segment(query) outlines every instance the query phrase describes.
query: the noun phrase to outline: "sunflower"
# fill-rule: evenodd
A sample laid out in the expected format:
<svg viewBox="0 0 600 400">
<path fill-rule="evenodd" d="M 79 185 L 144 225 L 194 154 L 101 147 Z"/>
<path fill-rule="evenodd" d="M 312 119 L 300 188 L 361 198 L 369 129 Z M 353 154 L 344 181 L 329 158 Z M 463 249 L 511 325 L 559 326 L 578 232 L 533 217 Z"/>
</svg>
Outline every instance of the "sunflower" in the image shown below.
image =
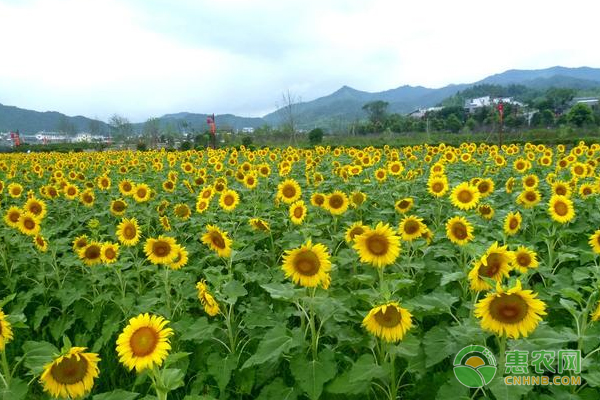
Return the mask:
<svg viewBox="0 0 600 400">
<path fill-rule="evenodd" d="M 172 230 L 169 219 L 166 215 L 159 217 L 159 222 L 160 222 L 164 230 L 164 231 L 168 232 Z"/>
<path fill-rule="evenodd" d="M 198 201 L 200 201 L 200 199 L 208 201 L 210 201 L 214 195 L 215 191 L 214 191 L 213 187 L 209 186 L 205 186 L 200 192 L 198 196 Z"/>
<path fill-rule="evenodd" d="M 561 181 L 555 181 L 552 185 L 552 193 L 555 195 L 559 195 L 567 197 L 571 197 L 572 190 L 568 183 L 569 182 Z"/>
<path fill-rule="evenodd" d="M 344 213 L 348 208 L 349 202 L 348 198 L 346 194 L 340 191 L 334 191 L 334 192 L 326 196 L 324 207 L 327 210 L 333 215 L 340 215 Z"/>
<path fill-rule="evenodd" d="M 299 200 L 290 205 L 289 210 L 289 216 L 292 222 L 296 225 L 301 225 L 307 214 L 307 208 L 303 200 Z"/>
<path fill-rule="evenodd" d="M 392 175 L 395 176 L 399 176 L 402 172 L 404 169 L 404 167 L 401 162 L 397 161 L 393 161 L 388 163 L 387 168 L 388 172 Z"/>
<path fill-rule="evenodd" d="M 363 225 L 362 222 L 363 221 L 359 221 L 354 223 L 346 230 L 345 235 L 345 241 L 348 243 L 354 242 L 355 237 L 364 233 L 365 233 L 368 228 L 368 227 Z"/>
<path fill-rule="evenodd" d="M 174 192 L 175 188 L 175 182 L 174 182 L 170 180 L 167 180 L 163 182 L 162 185 L 163 190 L 169 193 L 170 193 Z"/>
<path fill-rule="evenodd" d="M 491 220 L 495 214 L 495 210 L 493 208 L 490 204 L 482 204 L 478 206 L 478 212 L 481 216 L 483 218 L 487 220 Z"/>
<path fill-rule="evenodd" d="M 524 189 L 533 189 L 537 188 L 539 183 L 539 179 L 536 175 L 533 174 L 525 176 L 522 179 L 522 185 Z"/>
<path fill-rule="evenodd" d="M 565 223 L 569 222 L 574 219 L 575 213 L 573 203 L 570 199 L 564 196 L 554 195 L 550 198 L 549 204 L 548 211 L 553 220 L 561 223 Z"/>
<path fill-rule="evenodd" d="M 183 220 L 185 220 L 189 219 L 191 215 L 191 211 L 188 205 L 183 203 L 179 203 L 174 206 L 174 214 L 179 218 Z"/>
<path fill-rule="evenodd" d="M 598 301 L 596 307 L 594 311 L 590 316 L 592 321 L 596 322 L 596 321 L 600 320 L 600 301 Z"/>
<path fill-rule="evenodd" d="M 263 220 L 259 218 L 253 218 L 249 220 L 249 223 L 253 230 L 262 231 L 266 231 L 266 232 L 270 231 L 270 227 L 268 222 Z"/>
<path fill-rule="evenodd" d="M 111 202 L 110 207 L 110 211 L 112 215 L 117 216 L 122 216 L 125 212 L 127 208 L 127 203 L 122 199 L 117 199 L 112 201 Z"/>
<path fill-rule="evenodd" d="M 20 217 L 23 212 L 21 209 L 15 206 L 11 206 L 6 212 L 4 218 L 5 223 L 10 227 L 18 229 L 19 225 L 19 221 Z"/>
<path fill-rule="evenodd" d="M 10 196 L 14 198 L 18 198 L 22 195 L 23 191 L 23 187 L 21 184 L 17 183 L 12 183 L 8 185 L 8 192 Z"/>
<path fill-rule="evenodd" d="M 6 316 L 0 308 L 0 352 L 4 352 L 6 344 L 13 339 L 13 333 L 10 322 L 6 318 Z"/>
<path fill-rule="evenodd" d="M 423 222 L 422 218 L 414 216 L 407 216 L 402 219 L 399 225 L 399 231 L 403 241 L 412 241 L 420 237 L 423 233 L 427 227 Z"/>
<path fill-rule="evenodd" d="M 511 236 L 516 234 L 520 230 L 522 221 L 522 217 L 520 212 L 509 212 L 505 218 L 503 228 L 506 235 Z"/>
<path fill-rule="evenodd" d="M 535 189 L 527 189 L 522 192 L 517 198 L 517 203 L 523 205 L 526 209 L 532 208 L 536 205 L 541 201 L 541 195 L 539 191 Z"/>
<path fill-rule="evenodd" d="M 592 249 L 596 254 L 600 254 L 600 230 L 596 230 L 594 234 L 591 235 L 588 242 L 592 248 Z"/>
<path fill-rule="evenodd" d="M 483 278 L 490 278 L 500 283 L 503 277 L 508 277 L 514 258 L 513 253 L 507 250 L 507 246 L 499 246 L 496 241 L 477 262 L 475 262 L 473 268 L 468 275 L 470 281 L 471 289 L 477 291 L 488 290 L 492 288 Z"/>
<path fill-rule="evenodd" d="M 313 193 L 310 200 L 312 205 L 316 207 L 321 207 L 324 205 L 325 201 L 325 195 L 321 193 Z"/>
<path fill-rule="evenodd" d="M 128 219 L 124 218 L 117 227 L 116 234 L 118 239 L 123 245 L 128 246 L 133 246 L 137 244 L 140 238 L 140 234 L 138 224 L 136 218 Z"/>
<path fill-rule="evenodd" d="M 580 187 L 578 192 L 581 198 L 586 198 L 594 194 L 595 192 L 595 188 L 592 184 L 588 183 L 583 183 Z"/>
<path fill-rule="evenodd" d="M 219 198 L 219 204 L 222 209 L 228 212 L 232 211 L 236 208 L 239 203 L 239 196 L 237 192 L 231 189 L 225 189 L 221 194 Z"/>
<path fill-rule="evenodd" d="M 87 189 L 83 191 L 79 194 L 79 199 L 82 204 L 87 207 L 91 207 L 93 206 L 95 201 L 95 197 L 94 193 L 92 189 Z"/>
<path fill-rule="evenodd" d="M 131 196 L 133 193 L 134 188 L 134 184 L 130 181 L 128 180 L 124 180 L 120 182 L 119 183 L 118 187 L 120 192 L 125 196 Z"/>
<path fill-rule="evenodd" d="M 278 185 L 277 198 L 281 200 L 286 204 L 290 204 L 296 201 L 300 198 L 301 194 L 301 190 L 299 184 L 293 179 L 287 179 Z"/>
<path fill-rule="evenodd" d="M 78 255 L 81 260 L 83 260 L 86 265 L 91 266 L 97 264 L 101 262 L 102 250 L 101 252 L 102 245 L 97 242 L 93 241 L 78 250 Z"/>
<path fill-rule="evenodd" d="M 367 331 L 387 342 L 393 343 L 402 340 L 407 331 L 412 327 L 412 316 L 409 311 L 403 308 L 397 302 L 389 302 L 386 304 L 372 308 L 362 322 Z"/>
<path fill-rule="evenodd" d="M 135 368 L 138 373 L 146 369 L 151 369 L 162 364 L 167 357 L 170 349 L 169 336 L 173 335 L 173 329 L 165 327 L 169 322 L 162 317 L 146 313 L 130 319 L 128 324 L 118 338 L 116 350 L 119 356 L 119 361 L 123 364 L 130 370 Z"/>
<path fill-rule="evenodd" d="M 539 264 L 537 259 L 537 255 L 534 251 L 523 246 L 519 246 L 517 250 L 514 253 L 513 267 L 522 273 L 526 273 L 530 269 L 537 268 Z"/>
<path fill-rule="evenodd" d="M 414 204 L 414 199 L 411 197 L 407 197 L 409 198 L 404 198 L 400 200 L 398 200 L 395 204 L 395 210 L 403 214 L 407 213 L 412 208 Z"/>
<path fill-rule="evenodd" d="M 505 185 L 505 189 L 507 193 L 512 193 L 515 181 L 515 177 L 511 177 L 506 181 Z"/>
<path fill-rule="evenodd" d="M 330 281 L 329 272 L 331 269 L 330 257 L 324 244 L 313 244 L 310 239 L 307 243 L 298 248 L 286 251 L 283 257 L 283 263 L 282 268 L 287 278 L 291 278 L 293 282 L 305 287 L 315 287 L 319 285 L 326 289 Z"/>
<path fill-rule="evenodd" d="M 23 207 L 24 210 L 29 212 L 40 220 L 44 218 L 47 212 L 46 205 L 44 201 L 34 198 L 36 197 L 32 197 L 28 199 Z"/>
<path fill-rule="evenodd" d="M 99 373 L 97 365 L 100 359 L 97 353 L 85 353 L 86 347 L 72 347 L 63 355 L 58 356 L 50 363 L 46 365 L 40 379 L 45 391 L 49 393 L 54 397 L 71 398 L 83 397 L 90 392 L 94 384 L 94 379 L 98 377 Z"/>
<path fill-rule="evenodd" d="M 175 239 L 171 237 L 160 235 L 157 239 L 151 238 L 147 239 L 144 247 L 144 251 L 149 261 L 153 264 L 168 264 L 174 261 L 177 256 L 177 245 Z"/>
<path fill-rule="evenodd" d="M 168 267 L 174 270 L 178 270 L 180 269 L 187 264 L 188 260 L 188 253 L 184 246 L 178 245 L 177 244 L 175 248 L 176 254 L 176 256 L 174 260 L 170 263 L 166 264 Z"/>
<path fill-rule="evenodd" d="M 350 204 L 353 208 L 357 208 L 361 206 L 366 200 L 368 196 L 364 193 L 359 191 L 355 191 L 350 194 L 350 199 L 349 197 Z"/>
<path fill-rule="evenodd" d="M 115 243 L 106 242 L 101 245 L 101 259 L 104 263 L 108 264 L 115 263 L 117 260 L 119 249 L 119 245 Z"/>
<path fill-rule="evenodd" d="M 33 242 L 36 247 L 36 248 L 42 252 L 46 252 L 48 248 L 48 243 L 44 237 L 38 234 L 34 237 Z"/>
<path fill-rule="evenodd" d="M 77 252 L 81 249 L 87 246 L 88 242 L 88 238 L 85 234 L 77 237 L 73 240 L 72 245 L 73 250 Z"/>
<path fill-rule="evenodd" d="M 537 298 L 537 294 L 529 290 L 523 290 L 520 281 L 517 280 L 516 285 L 505 292 L 498 282 L 497 284 L 496 293 L 490 293 L 483 299 L 478 302 L 475 308 L 474 315 L 481 319 L 481 325 L 483 329 L 493 332 L 499 336 L 506 336 L 510 338 L 516 339 L 521 336 L 526 337 L 535 330 L 537 326 L 542 319 L 541 315 L 545 315 L 546 304 Z"/>
<path fill-rule="evenodd" d="M 447 221 L 446 226 L 446 235 L 450 241 L 454 243 L 459 245 L 463 245 L 469 242 L 474 239 L 473 232 L 473 228 L 471 224 L 464 217 L 456 216 Z"/>
<path fill-rule="evenodd" d="M 436 197 L 440 197 L 444 196 L 447 192 L 449 188 L 447 178 L 443 175 L 439 176 L 432 176 L 428 181 L 428 192 L 432 195 Z"/>
<path fill-rule="evenodd" d="M 215 251 L 221 257 L 229 257 L 231 254 L 231 239 L 228 238 L 227 233 L 220 230 L 217 226 L 211 225 L 207 225 L 206 232 L 201 239 L 204 244 L 208 245 L 210 249 Z"/>
<path fill-rule="evenodd" d="M 370 264 L 380 268 L 395 262 L 400 252 L 400 237 L 396 235 L 393 229 L 387 224 L 384 225 L 383 222 L 379 222 L 374 230 L 369 228 L 362 234 L 354 237 L 355 241 L 353 247 L 359 254 L 361 262 Z"/>
<path fill-rule="evenodd" d="M 468 210 L 474 208 L 479 200 L 480 194 L 476 187 L 471 186 L 468 182 L 463 182 L 454 188 L 451 193 L 451 201 L 454 206 L 462 210 Z"/>
<path fill-rule="evenodd" d="M 21 213 L 18 222 L 18 228 L 22 233 L 26 235 L 33 236 L 37 235 L 40 231 L 41 227 L 40 222 L 37 217 L 33 214 L 27 211 Z"/>
<path fill-rule="evenodd" d="M 380 168 L 375 171 L 375 177 L 378 182 L 383 183 L 387 178 L 387 172 L 384 168 Z"/>
<path fill-rule="evenodd" d="M 480 197 L 483 198 L 488 196 L 492 194 L 494 190 L 495 186 L 493 180 L 489 178 L 485 178 L 480 180 L 479 181 L 476 185 L 476 187 L 480 194 Z"/>
<path fill-rule="evenodd" d="M 244 186 L 249 189 L 252 190 L 257 187 L 258 181 L 257 176 L 253 174 L 249 174 L 245 176 L 243 182 Z"/>
<path fill-rule="evenodd" d="M 220 311 L 219 305 L 212 295 L 208 290 L 206 283 L 207 282 L 203 279 L 197 283 L 196 287 L 198 291 L 198 298 L 203 306 L 204 309 L 207 314 L 212 317 L 217 315 Z"/>
<path fill-rule="evenodd" d="M 136 184 L 133 191 L 133 197 L 135 201 L 139 203 L 144 202 L 148 202 L 146 201 L 150 200 L 151 195 L 151 191 L 149 186 L 148 185 L 144 183 L 139 183 L 141 184 Z"/>
</svg>

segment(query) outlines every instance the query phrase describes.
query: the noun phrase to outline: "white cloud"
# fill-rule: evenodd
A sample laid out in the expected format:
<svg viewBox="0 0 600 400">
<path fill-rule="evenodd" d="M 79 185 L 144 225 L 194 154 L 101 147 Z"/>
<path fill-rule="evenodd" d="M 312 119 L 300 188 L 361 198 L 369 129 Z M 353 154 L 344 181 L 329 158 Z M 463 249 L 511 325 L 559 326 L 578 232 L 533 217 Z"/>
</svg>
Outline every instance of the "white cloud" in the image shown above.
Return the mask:
<svg viewBox="0 0 600 400">
<path fill-rule="evenodd" d="M 600 66 L 600 53 L 594 51 L 595 20 L 599 7 L 592 1 L 551 2 L 506 0 L 502 2 L 468 1 L 453 2 L 428 0 L 418 2 L 338 0 L 326 2 L 313 0 L 298 2 L 261 0 L 257 1 L 125 1 L 59 0 L 14 2 L 0 1 L 0 103 L 41 110 L 53 109 L 72 114 L 97 115 L 105 119 L 115 111 L 137 120 L 176 111 L 231 113 L 247 115 L 259 115 L 274 108 L 285 90 L 290 88 L 305 100 L 328 94 L 345 84 L 364 90 L 379 91 L 406 84 L 440 87 L 450 83 L 472 82 L 510 68 L 542 68 L 556 65 L 573 66 Z"/>
</svg>

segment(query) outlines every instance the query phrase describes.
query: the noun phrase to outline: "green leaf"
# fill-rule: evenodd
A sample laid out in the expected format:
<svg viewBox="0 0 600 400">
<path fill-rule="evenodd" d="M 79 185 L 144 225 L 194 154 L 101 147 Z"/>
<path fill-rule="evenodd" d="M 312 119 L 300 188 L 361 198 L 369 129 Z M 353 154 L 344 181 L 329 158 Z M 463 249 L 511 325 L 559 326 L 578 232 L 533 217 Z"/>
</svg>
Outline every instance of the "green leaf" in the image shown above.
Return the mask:
<svg viewBox="0 0 600 400">
<path fill-rule="evenodd" d="M 216 379 L 217 383 L 222 397 L 224 395 L 226 387 L 230 380 L 232 371 L 237 367 L 238 358 L 230 354 L 224 359 L 217 353 L 211 353 L 207 360 L 208 373 Z"/>
<path fill-rule="evenodd" d="M 460 348 L 448 333 L 447 328 L 436 326 L 426 333 L 423 341 L 423 345 L 426 356 L 426 369 L 440 362 L 449 356 L 455 354 Z"/>
<path fill-rule="evenodd" d="M 11 301 L 16 297 L 16 293 L 12 293 L 4 298 L 0 301 L 0 308 L 4 307 L 7 304 Z"/>
<path fill-rule="evenodd" d="M 222 293 L 228 298 L 225 301 L 230 304 L 235 304 L 238 298 L 245 296 L 248 292 L 240 282 L 236 280 L 232 280 L 224 285 L 222 289 Z"/>
<path fill-rule="evenodd" d="M 54 357 L 59 354 L 59 350 L 53 345 L 47 342 L 26 341 L 23 346 L 24 356 L 23 355 L 25 367 L 29 369 L 33 375 L 38 375 L 42 373 L 45 365 L 53 361 Z"/>
<path fill-rule="evenodd" d="M 309 361 L 304 354 L 298 355 L 290 361 L 290 369 L 298 385 L 308 396 L 312 400 L 318 400 L 323 390 L 323 385 L 336 375 L 337 368 L 332 351 L 326 349 L 319 354 L 319 359 Z"/>
<path fill-rule="evenodd" d="M 184 385 L 184 380 L 185 374 L 179 369 L 174 369 L 168 368 L 159 370 L 159 378 L 162 383 L 164 388 L 168 391 L 172 391 Z"/>
<path fill-rule="evenodd" d="M 295 293 L 294 289 L 294 285 L 290 283 L 269 283 L 260 285 L 260 286 L 268 292 L 273 299 L 279 299 L 288 300 L 293 298 Z"/>
<path fill-rule="evenodd" d="M 242 369 L 248 368 L 255 365 L 259 365 L 269 361 L 277 360 L 281 355 L 289 350 L 296 345 L 287 329 L 283 325 L 278 325 L 267 333 L 259 344 L 256 352 L 246 361 L 242 367 Z"/>
<path fill-rule="evenodd" d="M 404 305 L 406 306 L 417 314 L 426 314 L 428 315 L 440 313 L 450 313 L 452 305 L 458 300 L 458 297 L 453 296 L 449 293 L 442 291 L 437 291 L 431 293 L 416 297 L 408 301 L 404 301 Z"/>
<path fill-rule="evenodd" d="M 133 400 L 137 399 L 140 394 L 139 393 L 131 392 L 120 389 L 116 389 L 116 390 L 99 394 L 93 396 L 93 400 Z"/>
<path fill-rule="evenodd" d="M 453 372 L 452 374 L 448 374 L 449 376 L 448 380 L 440 387 L 436 395 L 436 400 L 445 400 L 449 399 L 458 400 L 465 400 L 470 399 L 469 393 L 469 389 L 460 383 L 454 375 Z"/>
<path fill-rule="evenodd" d="M 263 387 L 257 400 L 295 400 L 298 396 L 297 391 L 292 387 L 288 387 L 284 382 L 282 378 L 279 377 L 274 380 L 270 384 Z"/>
<path fill-rule="evenodd" d="M 364 354 L 354 363 L 350 370 L 339 376 L 327 386 L 327 392 L 338 394 L 357 394 L 367 392 L 372 380 L 381 378 L 385 376 L 386 372 L 381 366 L 376 364 L 371 354 Z"/>
<path fill-rule="evenodd" d="M 531 391 L 535 387 L 532 385 L 507 385 L 504 381 L 504 377 L 499 374 L 487 387 L 493 393 L 497 400 L 508 400 L 521 399 L 525 395 Z"/>
<path fill-rule="evenodd" d="M 174 324 L 174 330 L 176 326 L 177 327 L 176 331 L 182 332 L 180 340 L 185 341 L 193 340 L 196 341 L 203 341 L 211 339 L 213 337 L 213 333 L 217 326 L 209 324 L 207 317 L 201 317 L 191 324 L 190 325 L 181 323 L 180 326 L 178 324 Z"/>
<path fill-rule="evenodd" d="M 446 273 L 442 273 L 442 276 L 440 282 L 440 286 L 444 286 L 451 282 L 457 281 L 462 279 L 466 276 L 464 272 L 462 271 L 458 271 L 460 272 Z"/>
<path fill-rule="evenodd" d="M 0 399 L 7 400 L 25 400 L 28 392 L 28 386 L 27 382 L 15 377 L 10 380 L 10 385 L 8 388 L 4 388 L 0 390 Z"/>
</svg>

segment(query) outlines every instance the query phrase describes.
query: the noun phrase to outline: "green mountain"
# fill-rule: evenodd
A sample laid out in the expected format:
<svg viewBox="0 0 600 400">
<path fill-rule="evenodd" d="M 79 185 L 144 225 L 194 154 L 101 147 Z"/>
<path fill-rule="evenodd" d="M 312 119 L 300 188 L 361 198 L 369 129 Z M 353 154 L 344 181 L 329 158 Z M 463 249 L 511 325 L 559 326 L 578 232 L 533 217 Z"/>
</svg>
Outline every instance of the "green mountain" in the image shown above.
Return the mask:
<svg viewBox="0 0 600 400">
<path fill-rule="evenodd" d="M 575 89 L 584 94 L 597 93 L 600 89 L 600 68 L 581 67 L 577 68 L 556 67 L 537 70 L 509 70 L 499 74 L 495 74 L 474 83 L 450 85 L 436 89 L 419 86 L 404 86 L 380 92 L 367 92 L 344 86 L 332 94 L 310 101 L 294 104 L 292 109 L 297 128 L 308 129 L 315 127 L 342 128 L 366 116 L 362 108 L 365 103 L 377 100 L 389 102 L 388 112 L 407 113 L 416 109 L 435 106 L 469 88 L 482 85 L 496 85 L 507 87 L 514 85 L 523 86 L 530 89 L 543 90 L 553 87 Z M 108 132 L 108 127 L 106 123 L 79 116 L 72 117 L 56 112 L 39 112 L 0 105 L 0 133 L 18 129 L 24 133 L 35 133 L 41 130 L 50 131 L 63 130 L 90 131 L 93 124 L 99 132 Z M 249 118 L 226 114 L 216 116 L 218 126 L 237 130 L 247 127 L 257 127 L 267 124 L 276 126 L 286 122 L 286 109 L 279 109 L 260 118 Z M 161 126 L 181 132 L 194 130 L 205 131 L 207 114 L 183 112 L 165 115 L 159 118 Z M 142 132 L 144 123 L 137 123 L 132 125 L 135 132 Z"/>
</svg>

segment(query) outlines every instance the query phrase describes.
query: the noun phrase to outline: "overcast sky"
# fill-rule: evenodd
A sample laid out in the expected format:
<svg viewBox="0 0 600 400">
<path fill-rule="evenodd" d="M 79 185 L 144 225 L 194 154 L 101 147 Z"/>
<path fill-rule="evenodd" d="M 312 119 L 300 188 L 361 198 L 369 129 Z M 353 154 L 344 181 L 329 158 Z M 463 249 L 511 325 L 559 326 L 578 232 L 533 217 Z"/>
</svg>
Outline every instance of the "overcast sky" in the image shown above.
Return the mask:
<svg viewBox="0 0 600 400">
<path fill-rule="evenodd" d="M 248 116 L 259 116 L 274 110 L 286 89 L 306 101 L 329 94 L 344 85 L 367 91 L 380 91 L 408 84 L 437 88 L 452 83 L 468 83 L 505 70 L 544 68 L 556 65 L 600 67 L 598 16 L 600 9 L 599 2 L 574 0 L 556 2 L 530 0 L 470 1 L 297 0 L 181 0 L 98 1 L 86 0 L 0 0 L 0 103 L 42 111 L 55 110 L 71 115 L 80 114 L 105 120 L 116 112 L 136 122 L 171 112 L 226 113 Z"/>
</svg>

